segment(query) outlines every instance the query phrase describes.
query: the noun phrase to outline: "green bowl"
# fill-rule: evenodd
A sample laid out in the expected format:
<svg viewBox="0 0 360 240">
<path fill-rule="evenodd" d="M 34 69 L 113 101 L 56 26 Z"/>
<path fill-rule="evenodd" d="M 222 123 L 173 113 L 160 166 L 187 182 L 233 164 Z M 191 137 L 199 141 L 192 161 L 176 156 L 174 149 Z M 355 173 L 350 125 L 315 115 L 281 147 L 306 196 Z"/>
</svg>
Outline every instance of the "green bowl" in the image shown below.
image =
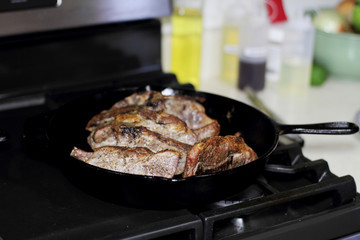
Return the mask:
<svg viewBox="0 0 360 240">
<path fill-rule="evenodd" d="M 314 58 L 315 62 L 321 65 L 326 68 L 329 74 L 337 78 L 342 79 L 360 80 L 360 34 L 344 33 L 329 33 L 322 31 L 316 30 L 315 34 L 314 51 Z"/>
</svg>

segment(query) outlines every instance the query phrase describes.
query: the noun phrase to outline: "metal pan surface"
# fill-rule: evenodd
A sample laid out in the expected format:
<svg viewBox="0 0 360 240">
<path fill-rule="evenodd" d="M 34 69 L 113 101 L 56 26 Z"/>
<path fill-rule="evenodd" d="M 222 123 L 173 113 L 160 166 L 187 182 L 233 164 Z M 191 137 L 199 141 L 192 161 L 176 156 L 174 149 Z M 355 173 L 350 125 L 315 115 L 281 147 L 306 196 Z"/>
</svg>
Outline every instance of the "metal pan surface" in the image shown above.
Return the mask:
<svg viewBox="0 0 360 240">
<path fill-rule="evenodd" d="M 185 207 L 209 203 L 229 197 L 249 185 L 263 168 L 269 156 L 276 148 L 280 134 L 295 133 L 338 134 L 350 134 L 358 131 L 358 127 L 352 123 L 341 122 L 309 125 L 280 125 L 257 109 L 238 101 L 225 97 L 203 92 L 159 87 L 149 87 L 153 90 L 159 91 L 166 95 L 180 95 L 191 96 L 202 99 L 207 114 L 218 121 L 221 126 L 220 135 L 230 135 L 240 132 L 249 146 L 259 155 L 258 159 L 246 165 L 233 169 L 216 173 L 185 178 L 178 178 L 170 179 L 121 173 L 97 167 L 70 157 L 70 152 L 74 146 L 91 152 L 86 140 L 89 134 L 85 129 L 86 124 L 91 117 L 104 109 L 108 109 L 116 102 L 138 91 L 149 89 L 141 87 L 103 92 L 80 99 L 62 107 L 52 114 L 48 121 L 46 128 L 46 135 L 52 150 L 61 160 L 64 173 L 79 187 L 89 193 L 110 201 L 146 208 L 162 208 Z"/>
</svg>

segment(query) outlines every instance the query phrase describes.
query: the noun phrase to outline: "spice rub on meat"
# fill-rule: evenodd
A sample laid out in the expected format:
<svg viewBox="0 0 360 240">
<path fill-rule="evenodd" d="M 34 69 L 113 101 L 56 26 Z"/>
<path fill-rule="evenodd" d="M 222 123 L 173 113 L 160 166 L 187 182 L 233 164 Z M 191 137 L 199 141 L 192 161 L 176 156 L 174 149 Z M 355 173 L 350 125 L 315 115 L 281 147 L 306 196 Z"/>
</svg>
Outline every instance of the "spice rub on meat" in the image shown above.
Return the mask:
<svg viewBox="0 0 360 240">
<path fill-rule="evenodd" d="M 117 102 L 111 108 L 102 111 L 90 119 L 85 128 L 90 132 L 87 140 L 94 152 L 86 152 L 75 147 L 70 155 L 75 158 L 100 167 L 122 172 L 145 175 L 171 178 L 178 174 L 185 177 L 225 170 L 246 164 L 256 159 L 257 155 L 245 142 L 241 137 L 231 136 L 219 136 L 220 126 L 216 120 L 207 116 L 204 106 L 191 97 L 185 96 L 165 96 L 156 91 L 150 90 L 133 94 Z"/>
<path fill-rule="evenodd" d="M 86 127 L 87 130 L 92 131 L 98 127 L 108 124 L 114 121 L 117 115 L 125 113 L 137 111 L 137 109 L 143 109 L 155 112 L 163 112 L 175 116 L 184 122 L 188 128 L 193 130 L 197 136 L 197 140 L 200 141 L 208 137 L 218 135 L 220 131 L 220 126 L 217 121 L 207 116 L 205 109 L 202 105 L 189 97 L 181 96 L 164 96 L 159 92 L 150 90 L 140 93 L 135 93 L 116 103 L 108 110 L 105 110 L 94 116 L 88 123 Z"/>
<path fill-rule="evenodd" d="M 166 150 L 171 150 L 175 151 L 179 153 L 179 161 L 177 169 L 175 174 L 180 174 L 184 171 L 186 160 L 187 152 L 191 149 L 191 145 L 185 144 L 170 138 L 163 137 L 163 136 L 155 132 L 151 131 L 144 127 L 140 126 L 136 127 L 131 125 L 121 124 L 117 125 L 111 124 L 92 132 L 88 138 L 88 142 L 92 149 L 96 150 L 98 148 L 106 146 L 113 146 L 130 147 L 134 148 L 139 147 L 147 148 L 153 152 L 158 152 Z"/>
<path fill-rule="evenodd" d="M 146 128 L 151 131 L 158 133 L 163 136 L 176 140 L 183 143 L 191 145 L 195 144 L 198 140 L 197 134 L 191 129 L 187 127 L 186 123 L 177 117 L 173 115 L 163 112 L 156 112 L 146 109 L 139 109 L 135 111 L 117 115 L 114 121 L 115 124 L 127 123 L 136 126 L 142 126 Z"/>
<path fill-rule="evenodd" d="M 134 111 L 137 109 L 142 108 L 157 112 L 164 110 L 164 96 L 160 92 L 154 91 L 146 91 L 141 93 L 135 93 L 115 103 L 110 109 L 101 111 L 100 113 L 92 117 L 87 124 L 86 129 L 92 131 L 98 127 L 98 126 L 105 125 L 112 122 L 118 114 Z"/>
<path fill-rule="evenodd" d="M 230 169 L 241 166 L 257 159 L 257 154 L 247 145 L 242 137 L 232 136 L 214 136 L 200 142 L 194 145 L 188 153 L 187 157 L 186 166 L 183 175 L 184 177 L 188 177 L 196 175 L 205 174 Z"/>
<path fill-rule="evenodd" d="M 86 152 L 75 147 L 70 155 L 89 164 L 110 170 L 140 175 L 155 176 L 170 178 L 174 176 L 178 164 L 179 154 L 175 151 L 167 150 L 154 153 L 146 148 L 134 148 L 120 147 L 107 146 L 96 149 L 94 152 Z"/>
</svg>

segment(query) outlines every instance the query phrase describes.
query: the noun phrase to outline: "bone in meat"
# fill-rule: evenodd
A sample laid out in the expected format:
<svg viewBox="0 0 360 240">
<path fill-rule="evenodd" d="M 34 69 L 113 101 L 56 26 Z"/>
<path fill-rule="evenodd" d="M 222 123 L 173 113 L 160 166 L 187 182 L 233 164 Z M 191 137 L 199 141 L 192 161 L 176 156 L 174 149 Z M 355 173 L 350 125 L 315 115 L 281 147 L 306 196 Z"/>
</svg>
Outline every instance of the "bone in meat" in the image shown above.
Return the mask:
<svg viewBox="0 0 360 240">
<path fill-rule="evenodd" d="M 120 147 L 107 146 L 96 149 L 94 152 L 87 152 L 77 148 L 75 146 L 70 155 L 89 164 L 99 167 L 119 172 L 150 176 L 158 176 L 167 178 L 171 178 L 174 176 L 177 166 L 179 158 L 179 153 L 175 151 L 169 150 L 154 153 L 145 148 L 134 148 Z"/>
<path fill-rule="evenodd" d="M 116 115 L 123 113 L 135 111 L 140 108 L 145 108 L 154 111 L 162 111 L 164 107 L 163 103 L 164 99 L 163 95 L 159 92 L 155 91 L 149 91 L 151 90 L 139 93 L 135 93 L 115 103 L 110 109 L 101 111 L 100 113 L 95 115 L 91 118 L 87 124 L 86 129 L 93 132 L 97 127 L 109 124 L 114 120 Z"/>
<path fill-rule="evenodd" d="M 165 150 L 172 150 L 176 151 L 180 153 L 180 158 L 178 166 L 175 174 L 181 174 L 184 170 L 186 161 L 186 157 L 188 150 L 190 150 L 191 146 L 169 138 L 164 137 L 157 133 L 150 131 L 144 127 L 141 126 L 137 127 L 130 125 L 123 124 L 119 125 L 114 124 L 112 125 L 108 125 L 93 132 L 89 135 L 88 140 L 89 145 L 94 149 L 105 146 L 139 147 L 149 148 L 153 152 L 157 152 Z"/>
<path fill-rule="evenodd" d="M 193 129 L 197 135 L 198 141 L 209 137 L 218 135 L 220 131 L 220 126 L 217 121 L 211 118 L 206 115 L 204 107 L 199 103 L 189 97 L 181 96 L 168 96 L 164 97 L 160 92 L 150 90 L 142 93 L 135 93 L 128 97 L 114 104 L 109 110 L 105 110 L 93 117 L 88 123 L 86 127 L 87 130 L 92 131 L 96 129 L 97 127 L 109 124 L 114 121 L 115 117 L 120 114 L 137 111 L 139 109 L 144 109 L 159 112 L 164 112 L 168 114 L 173 115 L 184 121 L 189 129 Z"/>
<path fill-rule="evenodd" d="M 183 177 L 188 177 L 196 175 L 204 174 L 233 168 L 241 166 L 257 159 L 257 154 L 247 145 L 242 137 L 230 136 L 216 136 L 207 139 L 196 144 L 192 148 L 188 153 L 187 158 L 186 166 L 184 170 Z"/>
</svg>

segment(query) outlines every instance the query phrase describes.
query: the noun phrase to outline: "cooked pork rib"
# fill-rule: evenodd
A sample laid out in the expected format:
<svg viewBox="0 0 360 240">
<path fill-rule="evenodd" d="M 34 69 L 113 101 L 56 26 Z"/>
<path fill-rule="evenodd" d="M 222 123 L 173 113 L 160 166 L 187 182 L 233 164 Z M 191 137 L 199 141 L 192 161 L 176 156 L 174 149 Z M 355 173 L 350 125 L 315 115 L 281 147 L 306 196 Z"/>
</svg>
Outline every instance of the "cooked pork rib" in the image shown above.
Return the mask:
<svg viewBox="0 0 360 240">
<path fill-rule="evenodd" d="M 220 131 L 220 126 L 217 121 L 207 116 L 205 112 L 205 108 L 199 103 L 187 97 L 181 96 L 172 96 L 166 97 L 165 104 L 165 111 L 169 114 L 173 115 L 179 118 L 185 122 L 188 127 L 196 132 L 198 136 L 198 140 L 200 141 L 206 138 L 218 135 Z"/>
<path fill-rule="evenodd" d="M 217 121 L 213 121 L 213 122 L 207 125 L 200 128 L 196 129 L 193 130 L 197 136 L 198 142 L 206 139 L 210 137 L 211 137 L 219 135 L 220 131 L 220 126 L 218 122 Z"/>
<path fill-rule="evenodd" d="M 150 90 L 142 93 L 135 93 L 128 97 L 114 104 L 109 110 L 105 110 L 93 117 L 88 123 L 86 127 L 87 130 L 92 131 L 99 127 L 110 123 L 115 120 L 115 116 L 125 113 L 137 111 L 139 109 L 143 109 L 156 112 L 164 112 L 168 114 L 173 115 L 185 122 L 188 128 L 194 130 L 198 137 L 198 141 L 209 137 L 218 135 L 220 131 L 220 126 L 216 120 L 212 119 L 206 115 L 204 107 L 199 103 L 187 97 L 181 96 L 164 96 L 159 92 Z"/>
<path fill-rule="evenodd" d="M 158 152 L 166 150 L 173 150 L 180 153 L 180 157 L 178 166 L 175 174 L 180 174 L 184 171 L 186 160 L 187 152 L 191 149 L 191 145 L 185 144 L 175 140 L 161 136 L 160 134 L 150 131 L 144 127 L 141 126 L 137 127 L 127 124 L 112 124 L 98 129 L 94 131 L 89 135 L 88 140 L 89 145 L 94 149 L 105 146 L 139 147 L 147 148 L 153 152 Z"/>
<path fill-rule="evenodd" d="M 137 111 L 121 114 L 116 116 L 113 124 L 117 124 L 128 123 L 136 127 L 138 126 L 142 126 L 165 137 L 173 139 L 186 144 L 192 145 L 197 142 L 197 136 L 195 132 L 187 127 L 185 123 L 181 120 L 175 116 L 162 112 L 155 112 L 150 110 L 144 109 L 138 109 Z"/>
<path fill-rule="evenodd" d="M 151 108 L 152 110 L 157 111 L 162 111 L 163 109 L 164 96 L 159 92 L 157 91 L 148 90 L 148 91 L 141 92 L 139 93 L 135 93 L 119 101 L 112 106 L 111 109 L 116 109 L 131 106 L 146 106 Z"/>
<path fill-rule="evenodd" d="M 94 151 L 90 153 L 76 148 L 72 151 L 71 156 L 97 166 L 117 171 L 135 174 L 168 177 L 181 174 L 186 177 L 229 169 L 243 165 L 257 159 L 257 155 L 244 141 L 240 136 L 218 136 L 220 129 L 219 123 L 206 115 L 205 107 L 190 97 L 180 96 L 164 96 L 159 92 L 151 90 L 139 93 L 135 93 L 114 104 L 110 109 L 101 112 L 91 118 L 86 127 L 91 132 L 87 141 Z"/>
<path fill-rule="evenodd" d="M 199 103 L 193 100 L 188 97 L 182 96 L 167 96 L 165 102 L 165 106 L 166 112 L 173 115 L 178 117 L 184 121 L 192 129 L 197 129 L 207 125 L 213 122 L 214 120 L 205 115 L 205 108 Z"/>
<path fill-rule="evenodd" d="M 196 144 L 192 148 L 188 153 L 187 157 L 186 166 L 182 177 L 188 177 L 196 175 L 209 173 L 233 168 L 241 166 L 250 162 L 257 159 L 257 154 L 247 145 L 242 137 L 230 136 L 216 136 L 207 139 Z"/>
<path fill-rule="evenodd" d="M 102 127 L 112 123 L 115 119 L 116 116 L 120 114 L 129 113 L 136 111 L 137 111 L 138 107 L 136 106 L 129 106 L 127 107 L 121 108 L 117 108 L 106 110 L 101 111 L 100 113 L 93 116 L 89 121 L 86 126 L 86 130 L 91 131 L 93 131 L 100 127 Z"/>
<path fill-rule="evenodd" d="M 179 152 L 168 150 L 154 153 L 145 148 L 137 148 L 117 147 L 107 146 L 96 149 L 94 152 L 86 152 L 75 147 L 71 152 L 71 156 L 87 163 L 95 166 L 120 172 L 140 175 L 157 176 L 168 178 L 172 178 L 174 176 L 177 166 L 179 158 Z"/>
<path fill-rule="evenodd" d="M 98 127 L 111 123 L 115 118 L 115 116 L 119 114 L 128 112 L 135 111 L 140 108 L 144 108 L 156 112 L 163 111 L 165 106 L 164 103 L 164 96 L 160 92 L 154 91 L 147 91 L 139 93 L 135 93 L 115 103 L 110 109 L 101 111 L 100 113 L 92 117 L 87 124 L 86 129 L 92 131 Z"/>
</svg>

